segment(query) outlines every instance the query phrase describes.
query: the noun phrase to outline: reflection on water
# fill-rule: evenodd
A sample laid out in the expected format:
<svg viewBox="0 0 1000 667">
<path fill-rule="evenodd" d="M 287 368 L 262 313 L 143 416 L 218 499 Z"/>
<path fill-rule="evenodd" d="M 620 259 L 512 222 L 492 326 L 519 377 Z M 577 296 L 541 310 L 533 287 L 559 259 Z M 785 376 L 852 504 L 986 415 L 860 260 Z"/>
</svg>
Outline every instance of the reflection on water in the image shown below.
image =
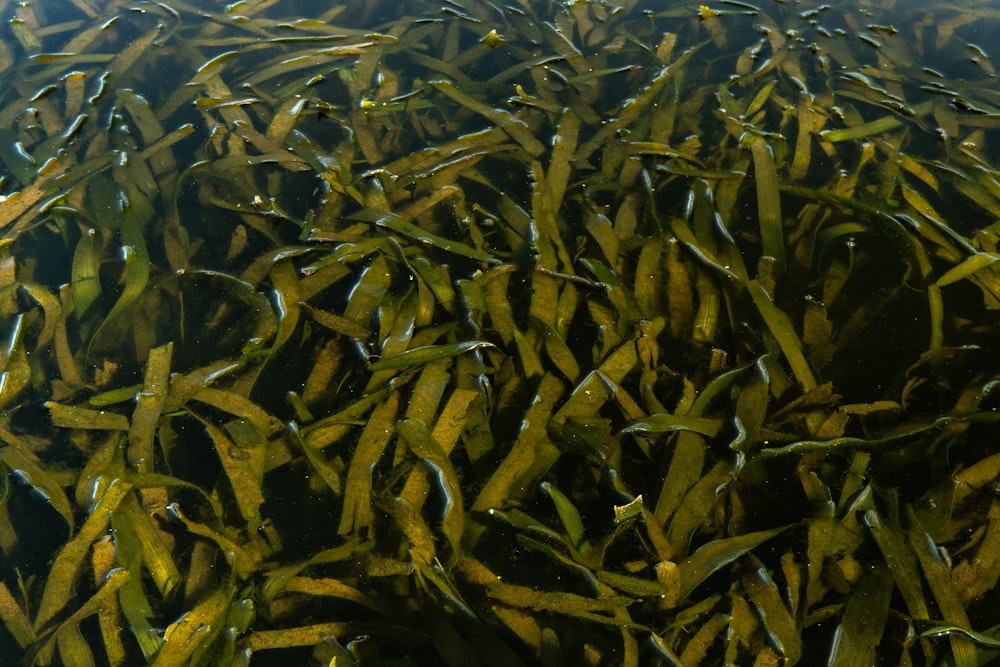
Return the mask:
<svg viewBox="0 0 1000 667">
<path fill-rule="evenodd" d="M 1000 105 L 990 38 L 1000 22 L 992 3 L 594 2 L 310 2 L 0 2 L 6 22 L 0 49 L 0 324 L 0 652 L 26 664 L 545 664 L 982 664 L 997 650 L 1000 513 L 996 440 L 1000 185 L 996 142 Z"/>
</svg>

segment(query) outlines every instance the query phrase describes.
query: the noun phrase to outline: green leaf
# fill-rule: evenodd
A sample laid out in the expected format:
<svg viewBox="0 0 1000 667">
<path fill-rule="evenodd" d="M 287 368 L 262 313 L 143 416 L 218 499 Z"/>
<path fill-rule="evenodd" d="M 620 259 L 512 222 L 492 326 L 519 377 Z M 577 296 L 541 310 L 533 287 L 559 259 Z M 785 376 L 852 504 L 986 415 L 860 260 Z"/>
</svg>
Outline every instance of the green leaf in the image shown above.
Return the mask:
<svg viewBox="0 0 1000 667">
<path fill-rule="evenodd" d="M 622 433 L 648 433 L 652 434 L 667 433 L 677 431 L 688 431 L 710 437 L 714 437 L 718 435 L 723 426 L 720 419 L 700 417 L 694 417 L 683 415 L 654 414 L 634 422 L 622 429 Z"/>
<path fill-rule="evenodd" d="M 773 644 L 784 657 L 790 666 L 799 662 L 802 652 L 801 628 L 790 612 L 775 582 L 761 563 L 757 560 L 755 569 L 744 576 L 742 580 L 750 601 L 757 607 L 765 629 Z"/>
<path fill-rule="evenodd" d="M 477 250 L 463 243 L 451 240 L 436 234 L 431 233 L 412 223 L 405 220 L 394 214 L 385 213 L 380 215 L 374 220 L 375 224 L 390 230 L 421 243 L 442 249 L 453 254 L 490 264 L 500 264 L 501 260 L 494 256 Z"/>
<path fill-rule="evenodd" d="M 71 600 L 75 584 L 91 546 L 107 529 L 112 513 L 131 491 L 131 485 L 120 480 L 115 480 L 96 503 L 92 511 L 75 536 L 62 547 L 49 572 L 34 621 L 34 631 L 39 633 L 49 626 Z M 42 646 L 39 659 L 45 663 L 44 655 L 51 651 Z"/>
<path fill-rule="evenodd" d="M 892 576 L 885 564 L 877 563 L 865 569 L 853 586 L 835 635 L 827 664 L 854 667 L 866 667 L 877 663 L 876 650 L 883 642 L 883 635 L 888 616 L 893 586 Z"/>
<path fill-rule="evenodd" d="M 130 427 L 130 420 L 125 416 L 112 412 L 100 410 L 93 410 L 49 401 L 45 404 L 55 426 L 63 428 L 69 428 L 128 431 Z"/>
<path fill-rule="evenodd" d="M 462 536 L 465 529 L 465 514 L 459 477 L 450 459 L 424 423 L 416 419 L 403 419 L 396 422 L 396 428 L 406 441 L 415 455 L 421 458 L 434 472 L 444 499 L 444 506 L 441 529 L 449 541 L 454 557 L 462 553 Z"/>
<path fill-rule="evenodd" d="M 876 510 L 872 509 L 864 513 L 864 522 L 874 537 L 901 593 L 911 616 L 916 619 L 928 618 L 928 607 L 924 598 L 922 582 L 916 558 L 906 545 L 902 536 L 893 526 L 887 524 Z"/>
<path fill-rule="evenodd" d="M 780 278 L 786 274 L 785 241 L 777 173 L 772 148 L 763 136 L 757 135 L 748 137 L 748 142 L 753 158 L 754 163 L 758 213 L 762 250 L 764 256 L 773 257 L 775 261 L 775 270 Z"/>
<path fill-rule="evenodd" d="M 980 252 L 972 255 L 950 269 L 938 278 L 935 284 L 940 287 L 946 286 L 972 276 L 979 271 L 991 266 L 1000 260 L 1000 256 L 993 253 Z"/>
<path fill-rule="evenodd" d="M 169 667 L 188 664 L 189 659 L 198 651 L 206 649 L 226 627 L 224 622 L 236 588 L 230 584 L 225 584 L 212 591 L 209 595 L 167 628 L 162 646 L 150 663 L 151 667 Z"/>
<path fill-rule="evenodd" d="M 390 369 L 396 369 L 427 365 L 433 362 L 453 357 L 485 347 L 493 347 L 492 343 L 485 341 L 463 341 L 456 343 L 416 347 L 397 354 L 386 356 L 370 364 L 369 369 L 374 372 Z"/>
<path fill-rule="evenodd" d="M 1000 651 L 1000 626 L 995 626 L 986 632 L 979 632 L 938 621 L 919 621 L 917 624 L 918 638 L 939 637 L 943 636 L 958 635 L 968 639 L 978 647 Z"/>
<path fill-rule="evenodd" d="M 907 507 L 907 541 L 911 549 L 916 556 L 944 622 L 955 627 L 971 628 L 965 608 L 953 583 L 949 564 L 944 561 L 938 547 L 922 528 L 911 508 Z M 952 635 L 950 641 L 956 667 L 972 667 L 977 664 L 974 648 L 964 636 Z"/>
<path fill-rule="evenodd" d="M 748 552 L 786 530 L 789 526 L 748 533 L 741 535 L 715 540 L 704 545 L 688 557 L 678 563 L 681 577 L 681 600 L 687 599 L 694 590 L 710 576 Z"/>
<path fill-rule="evenodd" d="M 10 474 L 16 475 L 35 490 L 66 522 L 71 532 L 74 530 L 75 524 L 73 509 L 60 483 L 25 442 L 0 426 L 0 440 L 6 446 L 0 447 L 0 459 Z"/>
<path fill-rule="evenodd" d="M 747 284 L 751 297 L 767 327 L 776 340 L 779 346 L 801 387 L 804 393 L 810 391 L 816 387 L 817 383 L 803 351 L 801 342 L 787 314 L 776 306 L 767 292 L 756 280 L 751 280 Z"/>
<path fill-rule="evenodd" d="M 542 482 L 539 488 L 551 498 L 563 525 L 570 539 L 571 546 L 585 554 L 589 546 L 585 541 L 585 530 L 582 518 L 572 501 L 554 486 L 548 482 Z"/>
</svg>

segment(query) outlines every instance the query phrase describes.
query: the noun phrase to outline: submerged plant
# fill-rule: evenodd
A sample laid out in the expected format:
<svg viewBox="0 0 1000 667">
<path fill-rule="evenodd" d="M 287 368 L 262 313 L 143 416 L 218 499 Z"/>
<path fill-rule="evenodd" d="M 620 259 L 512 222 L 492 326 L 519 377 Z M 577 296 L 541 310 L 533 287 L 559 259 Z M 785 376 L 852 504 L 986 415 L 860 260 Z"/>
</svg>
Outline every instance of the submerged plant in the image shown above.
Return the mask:
<svg viewBox="0 0 1000 667">
<path fill-rule="evenodd" d="M 998 20 L 985 2 L 923 9 L 864 4 L 855 12 L 818 4 L 571 2 L 344 3 L 307 17 L 286 3 L 245 2 L 205 9 L 183 4 L 74 0 L 59 17 L 36 2 L 13 5 L 1 76 L 0 330 L 0 652 L 29 665 L 428 664 L 984 664 L 997 650 L 998 502 L 996 312 L 1000 306 L 996 224 L 1000 194 L 990 141 L 1000 122 L 990 55 L 969 39 Z"/>
</svg>

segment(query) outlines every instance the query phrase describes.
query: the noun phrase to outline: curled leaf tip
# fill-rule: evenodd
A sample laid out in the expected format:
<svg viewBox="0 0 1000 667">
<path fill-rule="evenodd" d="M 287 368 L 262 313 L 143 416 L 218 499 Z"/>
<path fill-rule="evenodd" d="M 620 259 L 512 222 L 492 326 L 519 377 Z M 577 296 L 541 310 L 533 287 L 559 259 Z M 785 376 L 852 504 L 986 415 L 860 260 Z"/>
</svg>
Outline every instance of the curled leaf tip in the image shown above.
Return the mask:
<svg viewBox="0 0 1000 667">
<path fill-rule="evenodd" d="M 480 42 L 491 49 L 494 49 L 507 41 L 497 33 L 496 29 L 493 29 L 483 37 Z"/>
</svg>

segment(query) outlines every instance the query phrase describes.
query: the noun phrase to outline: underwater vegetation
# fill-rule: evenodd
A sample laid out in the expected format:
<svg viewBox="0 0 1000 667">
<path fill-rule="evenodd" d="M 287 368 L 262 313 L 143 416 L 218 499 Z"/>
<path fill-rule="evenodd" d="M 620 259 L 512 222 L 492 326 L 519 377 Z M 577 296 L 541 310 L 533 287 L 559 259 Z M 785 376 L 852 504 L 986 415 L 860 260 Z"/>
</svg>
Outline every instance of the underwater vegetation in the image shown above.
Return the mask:
<svg viewBox="0 0 1000 667">
<path fill-rule="evenodd" d="M 986 2 L 689 2 L 492 0 L 157 2 L 1 0 L 0 70 L 0 656 L 16 665 L 795 665 L 983 665 L 1000 652 L 1000 252 L 1000 87 L 985 43 L 1000 29 L 1000 9 Z"/>
</svg>

